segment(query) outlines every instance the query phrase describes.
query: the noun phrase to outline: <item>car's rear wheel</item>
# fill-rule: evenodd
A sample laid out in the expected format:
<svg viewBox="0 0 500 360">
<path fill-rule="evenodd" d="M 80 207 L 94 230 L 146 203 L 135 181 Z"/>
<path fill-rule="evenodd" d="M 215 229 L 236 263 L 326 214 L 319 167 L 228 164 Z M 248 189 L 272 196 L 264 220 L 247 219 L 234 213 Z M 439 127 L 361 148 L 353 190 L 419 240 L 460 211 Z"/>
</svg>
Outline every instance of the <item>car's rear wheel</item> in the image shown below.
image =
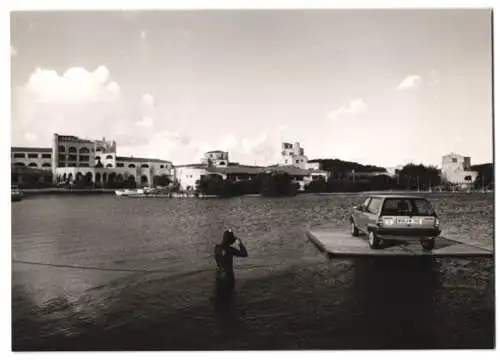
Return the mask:
<svg viewBox="0 0 500 360">
<path fill-rule="evenodd" d="M 370 248 L 374 249 L 378 249 L 380 246 L 380 240 L 375 233 L 371 230 L 370 229 L 368 236 L 369 240 L 369 244 Z"/>
<path fill-rule="evenodd" d="M 355 237 L 359 236 L 359 230 L 355 224 L 353 219 L 351 219 L 351 235 Z"/>
<path fill-rule="evenodd" d="M 435 245 L 435 239 L 433 238 L 431 239 L 423 239 L 420 241 L 423 249 L 429 251 L 434 249 Z"/>
</svg>

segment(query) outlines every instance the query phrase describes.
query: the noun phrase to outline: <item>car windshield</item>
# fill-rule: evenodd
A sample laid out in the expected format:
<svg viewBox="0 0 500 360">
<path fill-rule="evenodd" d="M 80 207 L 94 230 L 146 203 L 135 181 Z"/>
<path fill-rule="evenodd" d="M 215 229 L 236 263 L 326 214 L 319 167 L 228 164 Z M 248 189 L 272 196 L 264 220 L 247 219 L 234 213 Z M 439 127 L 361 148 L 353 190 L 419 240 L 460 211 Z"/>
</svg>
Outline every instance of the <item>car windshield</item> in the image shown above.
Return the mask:
<svg viewBox="0 0 500 360">
<path fill-rule="evenodd" d="M 425 199 L 393 198 L 395 199 L 386 199 L 384 203 L 382 211 L 382 215 L 391 216 L 437 216 L 430 202 Z"/>
</svg>

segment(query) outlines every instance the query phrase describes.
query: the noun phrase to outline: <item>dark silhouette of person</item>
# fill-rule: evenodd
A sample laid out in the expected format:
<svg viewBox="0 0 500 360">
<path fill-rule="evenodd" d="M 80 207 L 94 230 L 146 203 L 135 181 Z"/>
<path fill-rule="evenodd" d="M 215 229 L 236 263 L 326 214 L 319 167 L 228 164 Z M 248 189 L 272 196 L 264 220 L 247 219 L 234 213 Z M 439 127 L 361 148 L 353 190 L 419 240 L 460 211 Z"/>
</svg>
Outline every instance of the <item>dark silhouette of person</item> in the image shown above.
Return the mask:
<svg viewBox="0 0 500 360">
<path fill-rule="evenodd" d="M 241 240 L 237 238 L 231 230 L 226 230 L 223 235 L 221 244 L 216 245 L 214 249 L 215 258 L 217 266 L 216 277 L 216 288 L 218 295 L 227 296 L 231 294 L 235 285 L 235 279 L 233 267 L 233 256 L 242 257 L 247 257 L 248 255 L 247 251 Z M 230 246 L 236 242 L 237 242 L 239 249 Z"/>
</svg>

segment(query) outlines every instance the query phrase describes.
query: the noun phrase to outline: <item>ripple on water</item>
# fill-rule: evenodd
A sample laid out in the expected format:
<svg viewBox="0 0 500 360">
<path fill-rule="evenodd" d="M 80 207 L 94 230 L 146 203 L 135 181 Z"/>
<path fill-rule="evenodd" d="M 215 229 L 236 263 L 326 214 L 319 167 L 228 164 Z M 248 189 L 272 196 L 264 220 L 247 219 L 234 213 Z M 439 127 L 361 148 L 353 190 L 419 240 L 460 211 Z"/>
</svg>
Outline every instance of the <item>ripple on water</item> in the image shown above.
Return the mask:
<svg viewBox="0 0 500 360">
<path fill-rule="evenodd" d="M 13 309 L 14 349 L 187 349 L 260 348 L 264 349 L 339 348 L 413 347 L 490 346 L 493 342 L 491 273 L 493 263 L 483 260 L 441 260 L 428 264 L 401 263 L 393 264 L 346 260 L 329 261 L 308 242 L 303 233 L 304 228 L 326 224 L 345 228 L 349 209 L 362 199 L 359 195 L 312 196 L 281 199 L 242 198 L 225 200 L 145 199 L 121 199 L 105 196 L 50 196 L 29 198 L 12 206 L 12 252 L 14 260 L 43 263 L 49 266 L 13 262 Z M 448 230 L 467 234 L 484 243 L 491 243 L 493 227 L 492 196 L 479 194 L 474 196 L 436 197 L 431 198 Z M 223 302 L 214 296 L 213 248 L 226 227 L 231 227 L 243 239 L 250 253 L 250 258 L 236 260 L 237 291 L 232 302 Z"/>
</svg>

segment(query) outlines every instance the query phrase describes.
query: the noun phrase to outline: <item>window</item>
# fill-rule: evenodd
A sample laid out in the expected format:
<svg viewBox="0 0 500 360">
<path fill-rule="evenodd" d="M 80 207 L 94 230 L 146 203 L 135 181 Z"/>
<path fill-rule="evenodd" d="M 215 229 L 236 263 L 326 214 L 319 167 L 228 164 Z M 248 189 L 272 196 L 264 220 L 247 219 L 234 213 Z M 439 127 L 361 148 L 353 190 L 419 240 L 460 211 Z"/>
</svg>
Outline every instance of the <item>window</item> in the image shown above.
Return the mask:
<svg viewBox="0 0 500 360">
<path fill-rule="evenodd" d="M 65 146 L 61 145 L 58 147 L 58 151 L 61 152 L 65 152 L 66 151 Z"/>
<path fill-rule="evenodd" d="M 299 160 L 296 160 L 295 163 L 298 164 L 299 162 Z"/>
<path fill-rule="evenodd" d="M 111 168 L 112 166 L 112 164 L 108 164 L 107 163 L 106 168 Z"/>
<path fill-rule="evenodd" d="M 472 176 L 468 175 L 469 176 L 465 176 L 464 179 L 466 181 L 472 181 Z"/>
<path fill-rule="evenodd" d="M 95 156 L 95 160 L 101 160 L 101 157 L 99 156 Z"/>
<path fill-rule="evenodd" d="M 42 158 L 45 159 L 50 159 L 52 156 L 52 154 L 48 153 L 44 154 L 42 154 Z"/>
<path fill-rule="evenodd" d="M 14 153 L 14 158 L 25 158 L 26 156 L 26 154 L 22 153 Z"/>
<path fill-rule="evenodd" d="M 457 163 L 457 158 L 452 158 L 452 163 Z"/>
<path fill-rule="evenodd" d="M 222 162 L 221 160 L 220 165 L 225 165 L 226 164 L 223 160 Z"/>
<path fill-rule="evenodd" d="M 17 162 L 13 165 L 18 166 L 25 166 L 25 164 L 20 162 Z"/>
<path fill-rule="evenodd" d="M 117 162 L 116 167 L 123 168 L 124 167 L 124 163 L 118 163 Z"/>
<path fill-rule="evenodd" d="M 286 158 L 285 160 L 285 164 L 288 164 L 288 160 Z"/>
<path fill-rule="evenodd" d="M 82 161 L 89 161 L 89 156 L 87 155 L 80 155 L 79 160 Z"/>
<path fill-rule="evenodd" d="M 423 199 L 412 199 L 397 198 L 393 199 L 386 199 L 383 206 L 382 215 L 395 216 L 400 216 L 404 215 L 409 216 L 434 216 L 435 213 L 431 204 L 427 200 Z"/>
<path fill-rule="evenodd" d="M 38 154 L 34 153 L 29 153 L 28 156 L 28 158 L 38 158 Z"/>
<path fill-rule="evenodd" d="M 51 164 L 49 163 L 44 163 L 43 162 L 42 167 L 51 167 Z"/>
<path fill-rule="evenodd" d="M 85 147 L 81 147 L 83 148 L 80 148 L 79 152 L 82 153 L 89 153 L 89 149 Z"/>
<path fill-rule="evenodd" d="M 374 214 L 378 214 L 381 204 L 382 200 L 378 198 L 372 198 L 368 206 L 368 212 Z"/>
<path fill-rule="evenodd" d="M 149 165 L 147 164 L 143 164 L 142 163 L 141 168 L 149 168 Z"/>
<path fill-rule="evenodd" d="M 135 168 L 136 167 L 135 164 L 130 164 L 129 163 L 128 168 Z"/>
<path fill-rule="evenodd" d="M 164 165 L 160 165 L 160 168 L 163 169 L 164 167 Z"/>
<path fill-rule="evenodd" d="M 113 159 L 113 156 L 112 155 L 108 155 L 107 154 L 106 159 Z"/>
<path fill-rule="evenodd" d="M 59 158 L 59 160 L 62 161 L 62 160 L 66 160 L 66 155 L 61 155 L 60 153 Z"/>
<path fill-rule="evenodd" d="M 76 153 L 77 151 L 77 149 L 76 148 L 72 146 L 72 147 L 69 148 L 69 153 Z"/>
<path fill-rule="evenodd" d="M 68 155 L 67 159 L 69 160 L 67 161 L 75 161 L 77 160 L 77 156 L 75 155 Z"/>
</svg>

